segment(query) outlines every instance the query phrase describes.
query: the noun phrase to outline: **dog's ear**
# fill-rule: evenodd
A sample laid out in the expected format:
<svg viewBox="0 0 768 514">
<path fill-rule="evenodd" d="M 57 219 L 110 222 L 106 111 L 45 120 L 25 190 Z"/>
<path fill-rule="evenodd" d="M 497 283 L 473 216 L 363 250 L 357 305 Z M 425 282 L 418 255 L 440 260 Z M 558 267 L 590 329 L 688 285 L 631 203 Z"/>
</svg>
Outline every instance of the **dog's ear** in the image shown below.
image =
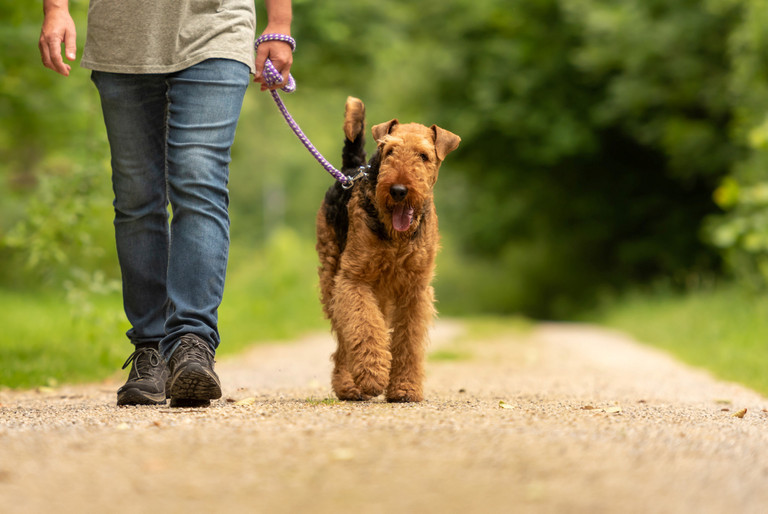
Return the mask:
<svg viewBox="0 0 768 514">
<path fill-rule="evenodd" d="M 394 119 L 384 123 L 378 124 L 372 127 L 372 133 L 376 142 L 377 142 L 385 136 L 389 134 L 392 130 L 399 122 L 397 119 Z"/>
<path fill-rule="evenodd" d="M 433 124 L 431 128 L 435 136 L 435 147 L 438 158 L 442 161 L 447 155 L 449 153 L 457 148 L 461 140 L 460 137 L 446 130 L 441 128 Z"/>
</svg>

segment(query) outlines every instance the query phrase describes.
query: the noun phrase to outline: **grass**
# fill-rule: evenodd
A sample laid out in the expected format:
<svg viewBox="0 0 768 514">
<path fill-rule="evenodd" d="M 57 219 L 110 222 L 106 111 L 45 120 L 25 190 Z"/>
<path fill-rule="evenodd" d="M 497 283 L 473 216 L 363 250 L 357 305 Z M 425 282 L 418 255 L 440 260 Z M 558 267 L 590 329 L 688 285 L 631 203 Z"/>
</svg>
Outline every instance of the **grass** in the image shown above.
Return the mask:
<svg viewBox="0 0 768 514">
<path fill-rule="evenodd" d="M 666 351 L 686 363 L 709 370 L 718 378 L 741 383 L 763 394 L 768 396 L 768 295 L 758 296 L 733 285 L 727 285 L 697 291 L 683 295 L 663 292 L 648 294 L 632 294 L 603 308 L 588 319 L 626 331 L 642 342 Z"/>
<path fill-rule="evenodd" d="M 532 322 L 524 318 L 516 316 L 476 316 L 460 319 L 466 330 L 454 339 L 442 345 L 438 348 L 428 353 L 428 361 L 433 362 L 462 362 L 472 360 L 475 356 L 474 349 L 478 341 L 514 339 L 526 333 L 533 326 Z"/>
<path fill-rule="evenodd" d="M 124 333 L 130 328 L 122 312 L 120 294 L 88 296 L 86 308 L 66 302 L 63 291 L 13 291 L 0 289 L 0 382 L 0 387 L 21 388 L 102 380 L 116 373 L 132 349 Z M 327 329 L 318 300 L 316 272 L 316 258 L 312 242 L 302 240 L 289 230 L 276 232 L 265 247 L 258 250 L 235 247 L 231 258 L 224 301 L 220 309 L 219 323 L 222 340 L 219 355 L 233 354 L 256 342 L 289 339 L 313 330 Z"/>
<path fill-rule="evenodd" d="M 511 335 L 519 335 L 528 332 L 533 326 L 533 322 L 526 318 L 518 316 L 476 316 L 463 320 L 467 329 L 464 338 L 478 340 L 493 338 L 499 338 Z"/>
<path fill-rule="evenodd" d="M 61 296 L 54 293 L 20 293 L 0 290 L 0 322 L 3 328 L 0 338 L 0 387 L 30 387 L 68 382 L 81 382 L 101 379 L 115 372 L 129 353 L 130 348 L 123 344 L 115 344 L 128 327 L 126 322 L 121 323 L 114 317 L 115 305 L 119 306 L 119 297 L 99 298 L 94 305 L 94 312 L 86 317 L 78 315 Z"/>
<path fill-rule="evenodd" d="M 337 405 L 343 403 L 336 398 L 332 396 L 328 396 L 324 398 L 309 397 L 305 401 L 306 403 L 313 406 L 328 405 Z"/>
<path fill-rule="evenodd" d="M 450 349 L 438 349 L 428 354 L 428 360 L 432 362 L 457 362 L 470 360 L 473 356 L 472 352 L 466 350 Z"/>
<path fill-rule="evenodd" d="M 303 239 L 290 230 L 280 230 L 274 234 L 262 250 L 233 246 L 224 299 L 220 311 L 220 329 L 222 342 L 218 352 L 225 355 L 238 352 L 254 342 L 290 339 L 312 330 L 329 330 L 327 321 L 323 318 L 317 282 L 317 258 L 314 248 L 314 241 Z"/>
</svg>

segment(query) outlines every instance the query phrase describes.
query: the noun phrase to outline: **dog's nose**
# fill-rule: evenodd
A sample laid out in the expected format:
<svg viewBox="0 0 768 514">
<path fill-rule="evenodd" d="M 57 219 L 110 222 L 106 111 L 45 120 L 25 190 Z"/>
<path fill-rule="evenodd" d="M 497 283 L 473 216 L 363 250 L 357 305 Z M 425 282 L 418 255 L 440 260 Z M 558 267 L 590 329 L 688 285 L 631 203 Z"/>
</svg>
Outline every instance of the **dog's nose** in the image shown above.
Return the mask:
<svg viewBox="0 0 768 514">
<path fill-rule="evenodd" d="M 401 184 L 395 184 L 390 187 L 390 194 L 393 199 L 397 202 L 402 201 L 406 196 L 408 192 L 408 188 Z"/>
</svg>

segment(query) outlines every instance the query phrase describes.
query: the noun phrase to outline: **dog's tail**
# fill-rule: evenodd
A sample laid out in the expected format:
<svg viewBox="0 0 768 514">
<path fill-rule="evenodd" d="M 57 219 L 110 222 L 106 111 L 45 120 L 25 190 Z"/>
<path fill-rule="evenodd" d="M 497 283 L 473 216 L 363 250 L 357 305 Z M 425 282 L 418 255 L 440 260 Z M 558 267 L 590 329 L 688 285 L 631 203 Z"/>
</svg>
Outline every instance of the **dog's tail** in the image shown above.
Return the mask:
<svg viewBox="0 0 768 514">
<path fill-rule="evenodd" d="M 346 101 L 345 109 L 344 128 L 345 138 L 342 156 L 342 169 L 356 169 L 366 164 L 365 141 L 364 133 L 365 129 L 365 106 L 361 100 L 350 96 Z"/>
</svg>

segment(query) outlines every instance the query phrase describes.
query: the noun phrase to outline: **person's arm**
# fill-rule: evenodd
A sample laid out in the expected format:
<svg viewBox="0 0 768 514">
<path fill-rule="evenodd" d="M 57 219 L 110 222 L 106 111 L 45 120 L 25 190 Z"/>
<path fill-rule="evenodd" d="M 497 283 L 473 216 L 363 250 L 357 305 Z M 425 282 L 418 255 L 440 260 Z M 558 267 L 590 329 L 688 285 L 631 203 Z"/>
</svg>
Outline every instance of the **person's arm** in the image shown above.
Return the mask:
<svg viewBox="0 0 768 514">
<path fill-rule="evenodd" d="M 283 84 L 277 85 L 272 88 L 281 87 L 288 79 L 293 60 L 292 50 L 289 44 L 278 41 L 270 41 L 260 44 L 257 50 L 255 61 L 256 74 L 254 80 L 261 83 L 261 91 L 268 89 L 263 80 L 262 73 L 265 61 L 268 57 L 275 67 L 281 74 L 283 78 Z M 292 13 L 291 0 L 265 0 L 268 22 L 263 34 L 282 34 L 290 36 L 291 32 Z"/>
<path fill-rule="evenodd" d="M 74 61 L 76 57 L 76 30 L 74 22 L 69 13 L 68 0 L 43 0 L 44 17 L 39 42 L 39 48 L 44 66 L 66 76 L 70 74 L 71 66 L 65 63 L 62 58 L 61 45 L 64 44 L 66 57 L 70 61 Z"/>
</svg>

